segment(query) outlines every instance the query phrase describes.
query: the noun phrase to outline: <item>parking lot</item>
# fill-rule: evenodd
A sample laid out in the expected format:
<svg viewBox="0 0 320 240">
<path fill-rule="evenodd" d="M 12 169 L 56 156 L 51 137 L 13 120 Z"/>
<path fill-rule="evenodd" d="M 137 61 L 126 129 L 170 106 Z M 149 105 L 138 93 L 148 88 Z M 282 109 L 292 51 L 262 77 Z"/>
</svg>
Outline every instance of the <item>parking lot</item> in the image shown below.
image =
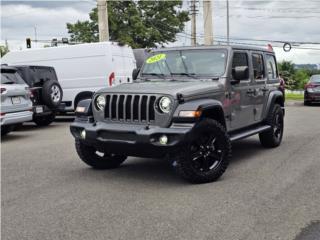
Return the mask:
<svg viewBox="0 0 320 240">
<path fill-rule="evenodd" d="M 75 151 L 73 139 L 69 132 L 70 118 L 60 118 L 53 125 L 43 128 L 37 127 L 33 124 L 25 124 L 20 130 L 11 133 L 2 140 L 2 239 L 120 239 L 285 239 L 294 240 L 303 228 L 320 219 L 320 107 L 307 107 L 292 105 L 287 108 L 283 144 L 277 149 L 262 149 L 257 136 L 234 143 L 231 164 L 221 179 L 214 183 L 199 185 L 192 185 L 180 179 L 172 170 L 169 164 L 163 160 L 129 158 L 119 169 L 104 171 L 92 170 L 80 161 Z M 320 239 L 318 234 L 315 239 Z"/>
</svg>

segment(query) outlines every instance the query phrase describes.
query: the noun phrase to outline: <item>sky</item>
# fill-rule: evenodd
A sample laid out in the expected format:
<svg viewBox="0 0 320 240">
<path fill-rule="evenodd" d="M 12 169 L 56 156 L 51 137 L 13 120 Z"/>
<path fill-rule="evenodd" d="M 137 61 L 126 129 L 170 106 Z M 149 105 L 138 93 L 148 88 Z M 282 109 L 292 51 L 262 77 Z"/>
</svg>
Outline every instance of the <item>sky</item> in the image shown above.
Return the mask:
<svg viewBox="0 0 320 240">
<path fill-rule="evenodd" d="M 320 0 L 229 0 L 230 12 L 230 42 L 244 42 L 238 39 L 274 40 L 278 40 L 282 42 L 310 42 L 319 43 L 311 45 L 306 44 L 293 46 L 291 52 L 284 52 L 282 48 L 283 43 L 272 43 L 276 52 L 278 60 L 290 60 L 297 64 L 306 63 L 315 63 L 320 64 L 320 29 L 319 25 L 320 19 Z M 35 39 L 35 29 L 38 40 L 49 40 L 56 38 L 68 37 L 68 33 L 66 27 L 67 22 L 73 23 L 79 20 L 88 20 L 88 14 L 92 8 L 96 6 L 96 0 L 56 1 L 23 1 L 1 0 L 1 45 L 7 40 L 11 50 L 25 49 L 25 39 L 28 37 Z M 215 41 L 226 41 L 226 0 L 213 0 L 213 32 Z M 184 33 L 178 34 L 177 41 L 167 46 L 190 45 L 191 22 L 186 24 Z M 197 5 L 199 10 L 197 16 L 197 40 L 199 44 L 203 44 L 203 24 L 202 1 L 199 1 Z M 190 2 L 184 1 L 183 8 L 188 10 Z M 269 42 L 251 42 L 248 43 L 265 45 Z M 43 47 L 41 43 L 33 44 L 32 47 Z"/>
</svg>

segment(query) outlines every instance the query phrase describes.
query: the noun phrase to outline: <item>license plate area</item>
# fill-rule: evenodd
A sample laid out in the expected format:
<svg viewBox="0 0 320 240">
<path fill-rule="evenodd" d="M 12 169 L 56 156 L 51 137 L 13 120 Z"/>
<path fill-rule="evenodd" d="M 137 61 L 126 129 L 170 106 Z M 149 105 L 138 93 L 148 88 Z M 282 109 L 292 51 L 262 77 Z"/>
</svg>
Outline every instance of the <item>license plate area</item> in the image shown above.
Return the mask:
<svg viewBox="0 0 320 240">
<path fill-rule="evenodd" d="M 43 107 L 42 106 L 38 106 L 35 108 L 35 112 L 38 113 L 43 113 Z"/>
<path fill-rule="evenodd" d="M 11 100 L 14 105 L 20 104 L 21 102 L 21 101 L 20 97 L 12 97 Z"/>
</svg>

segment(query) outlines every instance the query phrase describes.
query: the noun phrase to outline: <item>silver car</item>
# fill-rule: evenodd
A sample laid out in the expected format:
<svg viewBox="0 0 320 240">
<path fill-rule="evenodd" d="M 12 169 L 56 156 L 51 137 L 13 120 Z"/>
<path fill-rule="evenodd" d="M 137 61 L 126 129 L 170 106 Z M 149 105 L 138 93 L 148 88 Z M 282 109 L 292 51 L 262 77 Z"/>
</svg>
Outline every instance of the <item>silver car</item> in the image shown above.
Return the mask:
<svg viewBox="0 0 320 240">
<path fill-rule="evenodd" d="M 32 120 L 32 114 L 33 116 L 32 107 L 32 103 L 30 99 L 30 92 L 28 87 L 20 76 L 15 68 L 5 66 L 1 66 L 1 116 L 0 120 L 1 132 L 1 136 L 5 135 L 14 129 L 15 126 L 24 122 Z"/>
</svg>

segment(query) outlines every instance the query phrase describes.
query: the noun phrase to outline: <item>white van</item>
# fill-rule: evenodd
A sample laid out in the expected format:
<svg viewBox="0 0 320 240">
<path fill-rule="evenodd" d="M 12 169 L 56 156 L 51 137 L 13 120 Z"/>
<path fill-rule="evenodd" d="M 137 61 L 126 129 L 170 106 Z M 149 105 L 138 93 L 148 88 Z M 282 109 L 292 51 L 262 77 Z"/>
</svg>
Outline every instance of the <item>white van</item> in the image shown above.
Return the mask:
<svg viewBox="0 0 320 240">
<path fill-rule="evenodd" d="M 10 52 L 1 59 L 1 62 L 9 65 L 30 65 L 53 66 L 58 76 L 58 80 L 63 90 L 63 98 L 62 103 L 66 104 L 66 111 L 73 111 L 79 100 L 91 97 L 93 92 L 105 87 L 109 87 L 123 83 L 132 82 L 132 73 L 136 66 L 136 61 L 132 49 L 127 46 L 119 46 L 118 43 L 108 42 L 102 42 L 98 43 L 93 43 L 36 49 L 32 49 Z"/>
</svg>

